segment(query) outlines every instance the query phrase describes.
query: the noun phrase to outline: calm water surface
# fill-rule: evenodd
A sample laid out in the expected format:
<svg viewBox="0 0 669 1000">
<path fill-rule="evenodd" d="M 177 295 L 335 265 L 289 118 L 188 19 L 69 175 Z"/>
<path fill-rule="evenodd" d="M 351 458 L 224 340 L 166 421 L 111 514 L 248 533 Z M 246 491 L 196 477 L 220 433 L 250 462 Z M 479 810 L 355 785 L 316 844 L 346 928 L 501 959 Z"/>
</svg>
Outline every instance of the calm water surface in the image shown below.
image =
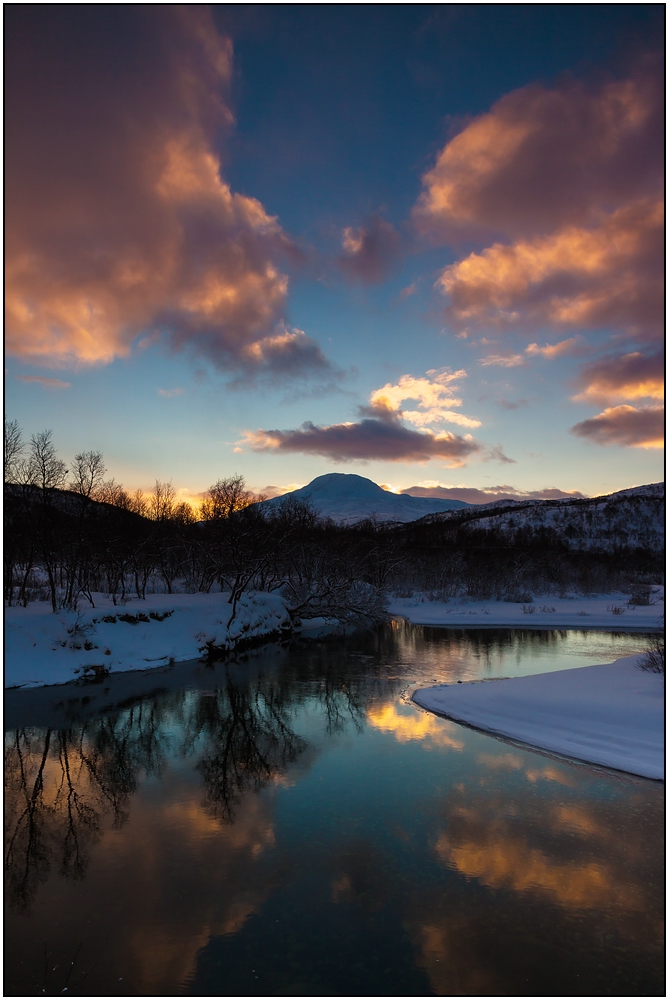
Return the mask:
<svg viewBox="0 0 669 1000">
<path fill-rule="evenodd" d="M 15 693 L 7 702 L 5 994 L 146 995 L 663 995 L 663 785 L 566 763 L 514 747 L 421 711 L 407 700 L 412 687 L 439 681 L 525 674 L 607 661 L 643 648 L 643 636 L 592 632 L 458 631 L 396 624 L 372 632 L 266 648 L 230 664 L 192 664 L 94 685 Z"/>
</svg>

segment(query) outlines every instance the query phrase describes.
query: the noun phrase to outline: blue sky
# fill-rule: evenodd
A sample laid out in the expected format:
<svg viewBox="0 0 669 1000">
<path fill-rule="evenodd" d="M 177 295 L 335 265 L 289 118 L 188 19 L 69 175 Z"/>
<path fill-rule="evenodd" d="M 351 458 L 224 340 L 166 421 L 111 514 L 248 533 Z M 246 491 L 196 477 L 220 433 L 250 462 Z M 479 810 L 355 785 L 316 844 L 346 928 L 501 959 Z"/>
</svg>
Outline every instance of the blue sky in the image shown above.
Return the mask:
<svg viewBox="0 0 669 1000">
<path fill-rule="evenodd" d="M 132 489 L 170 478 L 185 497 L 195 495 L 220 477 L 240 471 L 252 488 L 286 488 L 330 471 L 352 471 L 399 489 L 423 483 L 530 491 L 550 487 L 596 494 L 663 478 L 659 441 L 661 362 L 661 279 L 656 235 L 663 164 L 656 140 L 664 8 L 659 5 L 236 6 L 124 9 L 17 9 L 8 14 L 8 288 L 6 411 L 28 434 L 50 427 L 62 458 L 90 448 L 103 450 L 110 474 Z M 423 398 L 407 395 L 407 375 Z"/>
</svg>

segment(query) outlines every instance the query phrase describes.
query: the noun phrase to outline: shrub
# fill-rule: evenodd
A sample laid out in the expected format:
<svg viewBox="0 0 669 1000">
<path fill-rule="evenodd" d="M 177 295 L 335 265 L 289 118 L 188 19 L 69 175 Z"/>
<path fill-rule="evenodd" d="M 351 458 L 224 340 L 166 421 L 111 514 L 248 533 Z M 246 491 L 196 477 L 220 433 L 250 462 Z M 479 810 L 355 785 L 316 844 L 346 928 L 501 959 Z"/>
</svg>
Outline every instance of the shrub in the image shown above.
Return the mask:
<svg viewBox="0 0 669 1000">
<path fill-rule="evenodd" d="M 629 597 L 628 604 L 630 606 L 648 606 L 653 603 L 651 599 L 652 587 L 646 584 L 641 584 L 635 586 Z"/>
<path fill-rule="evenodd" d="M 646 652 L 643 654 L 638 663 L 640 669 L 651 672 L 665 674 L 665 643 L 663 635 L 654 635 L 648 639 Z"/>
</svg>

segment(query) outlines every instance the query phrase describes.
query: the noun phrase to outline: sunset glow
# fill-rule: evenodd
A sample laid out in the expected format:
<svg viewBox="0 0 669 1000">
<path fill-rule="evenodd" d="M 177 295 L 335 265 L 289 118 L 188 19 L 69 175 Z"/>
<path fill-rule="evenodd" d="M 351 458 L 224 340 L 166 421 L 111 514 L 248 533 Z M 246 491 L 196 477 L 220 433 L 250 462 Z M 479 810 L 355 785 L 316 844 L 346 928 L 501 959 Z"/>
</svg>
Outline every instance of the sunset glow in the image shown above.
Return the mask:
<svg viewBox="0 0 669 1000">
<path fill-rule="evenodd" d="M 420 479 L 440 482 L 446 469 L 462 469 L 462 489 L 486 490 L 501 465 L 513 464 L 512 490 L 528 493 L 551 489 L 593 495 L 660 478 L 663 431 L 663 230 L 662 63 L 649 20 L 625 51 L 627 7 L 602 50 L 587 45 L 603 24 L 604 9 L 588 13 L 600 27 L 582 29 L 573 10 L 565 46 L 534 54 L 532 44 L 502 53 L 474 9 L 454 9 L 451 27 L 411 9 L 386 10 L 382 44 L 374 42 L 374 78 L 393 80 L 376 92 L 368 84 L 370 44 L 334 60 L 326 38 L 376 38 L 371 11 L 316 11 L 317 31 L 304 11 L 263 13 L 280 35 L 291 18 L 290 43 L 264 43 L 259 25 L 231 7 L 197 6 L 156 8 L 44 8 L 36 19 L 20 6 L 8 12 L 6 271 L 7 412 L 30 434 L 49 426 L 66 460 L 81 449 L 100 448 L 116 481 L 145 489 L 158 477 L 193 497 L 223 474 L 242 473 L 253 490 L 283 491 L 342 465 L 403 491 Z M 523 15 L 536 32 L 569 12 L 536 8 Z M 461 52 L 458 75 L 448 70 L 452 44 Z"/>
</svg>

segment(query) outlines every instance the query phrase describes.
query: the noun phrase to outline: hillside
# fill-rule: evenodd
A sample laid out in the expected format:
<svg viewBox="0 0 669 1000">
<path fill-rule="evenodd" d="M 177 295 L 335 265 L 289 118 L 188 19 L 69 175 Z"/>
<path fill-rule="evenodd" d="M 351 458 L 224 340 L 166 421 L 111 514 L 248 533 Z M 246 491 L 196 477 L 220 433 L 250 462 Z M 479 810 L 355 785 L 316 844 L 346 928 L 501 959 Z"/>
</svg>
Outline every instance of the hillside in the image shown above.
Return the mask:
<svg viewBox="0 0 669 1000">
<path fill-rule="evenodd" d="M 264 502 L 262 506 L 271 507 L 279 505 L 288 497 L 309 500 L 319 514 L 344 525 L 352 524 L 368 519 L 374 519 L 379 522 L 393 522 L 406 523 L 437 512 L 449 512 L 469 507 L 464 501 L 416 497 L 403 494 L 394 494 L 384 490 L 370 480 L 354 474 L 333 473 L 318 477 L 302 488 Z"/>
<path fill-rule="evenodd" d="M 568 548 L 581 551 L 586 550 L 614 551 L 622 549 L 641 549 L 658 552 L 664 548 L 664 483 L 658 483 L 626 489 L 609 495 L 585 499 L 497 501 L 484 505 L 470 506 L 464 510 L 431 514 L 422 519 L 421 525 L 440 525 L 466 532 L 493 531 L 507 537 L 510 541 L 540 534 L 556 537 Z"/>
</svg>

